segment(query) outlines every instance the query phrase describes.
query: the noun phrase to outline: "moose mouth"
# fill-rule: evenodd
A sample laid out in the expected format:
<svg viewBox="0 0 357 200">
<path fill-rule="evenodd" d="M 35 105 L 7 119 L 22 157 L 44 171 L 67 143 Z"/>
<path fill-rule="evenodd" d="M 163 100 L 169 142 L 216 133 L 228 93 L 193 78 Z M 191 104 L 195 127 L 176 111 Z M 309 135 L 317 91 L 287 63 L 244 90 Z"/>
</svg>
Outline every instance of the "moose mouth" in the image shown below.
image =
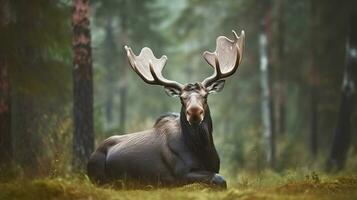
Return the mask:
<svg viewBox="0 0 357 200">
<path fill-rule="evenodd" d="M 187 120 L 191 126 L 196 126 L 201 124 L 203 120 L 203 117 L 197 116 L 198 117 L 187 116 Z"/>
</svg>

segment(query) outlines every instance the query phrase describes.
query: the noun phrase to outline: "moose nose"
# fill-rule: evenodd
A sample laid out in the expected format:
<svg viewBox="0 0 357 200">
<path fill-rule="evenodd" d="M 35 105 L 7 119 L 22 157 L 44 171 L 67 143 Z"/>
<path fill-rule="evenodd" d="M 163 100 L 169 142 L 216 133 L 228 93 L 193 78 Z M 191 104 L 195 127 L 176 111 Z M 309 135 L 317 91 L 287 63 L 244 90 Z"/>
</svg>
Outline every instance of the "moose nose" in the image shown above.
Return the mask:
<svg viewBox="0 0 357 200">
<path fill-rule="evenodd" d="M 187 115 L 192 116 L 198 116 L 203 114 L 203 109 L 199 107 L 193 107 L 187 110 Z"/>
<path fill-rule="evenodd" d="M 192 107 L 190 108 L 186 111 L 187 115 L 187 119 L 191 124 L 194 123 L 192 124 L 200 123 L 203 119 L 203 114 L 204 112 L 202 108 L 198 107 Z"/>
</svg>

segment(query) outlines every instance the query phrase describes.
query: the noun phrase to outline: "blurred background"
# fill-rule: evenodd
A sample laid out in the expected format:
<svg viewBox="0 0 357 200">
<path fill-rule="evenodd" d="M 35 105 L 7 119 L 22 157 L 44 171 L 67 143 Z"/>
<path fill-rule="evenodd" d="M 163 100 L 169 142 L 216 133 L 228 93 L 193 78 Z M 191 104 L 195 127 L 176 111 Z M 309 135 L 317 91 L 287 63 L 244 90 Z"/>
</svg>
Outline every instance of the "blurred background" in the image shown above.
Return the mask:
<svg viewBox="0 0 357 200">
<path fill-rule="evenodd" d="M 353 0 L 348 1 L 326 0 L 226 0 L 222 1 L 206 0 L 92 0 L 90 4 L 90 25 L 93 67 L 94 102 L 93 106 L 95 145 L 111 135 L 129 133 L 151 128 L 159 115 L 169 111 L 180 111 L 180 99 L 167 97 L 162 87 L 147 85 L 130 69 L 123 46 L 129 44 L 137 55 L 143 46 L 152 48 L 156 56 L 167 55 L 168 61 L 163 73 L 168 78 L 184 83 L 201 81 L 214 72 L 201 56 L 204 51 L 214 51 L 216 38 L 221 35 L 233 38 L 231 31 L 246 31 L 246 43 L 243 61 L 236 73 L 227 80 L 224 90 L 220 94 L 209 96 L 209 103 L 213 119 L 215 144 L 220 156 L 223 173 L 256 172 L 269 169 L 279 172 L 289 169 L 301 168 L 332 171 L 357 171 L 357 115 L 354 97 L 354 84 L 356 80 L 357 2 Z M 74 125 L 73 118 L 73 83 L 72 16 L 72 2 L 64 0 L 15 0 L 0 0 L 0 68 L 2 72 L 0 78 L 1 153 L 2 162 L 6 162 L 6 153 L 16 168 L 12 173 L 30 177 L 63 175 L 71 170 Z"/>
</svg>

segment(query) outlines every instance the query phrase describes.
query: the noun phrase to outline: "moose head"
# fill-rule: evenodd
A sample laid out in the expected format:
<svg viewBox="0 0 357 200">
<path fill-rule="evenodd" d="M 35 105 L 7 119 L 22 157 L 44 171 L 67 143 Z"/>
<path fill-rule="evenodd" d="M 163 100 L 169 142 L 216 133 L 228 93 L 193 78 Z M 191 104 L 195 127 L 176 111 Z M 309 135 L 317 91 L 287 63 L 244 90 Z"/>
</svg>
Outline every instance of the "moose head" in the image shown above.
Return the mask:
<svg viewBox="0 0 357 200">
<path fill-rule="evenodd" d="M 125 47 L 130 64 L 133 70 L 148 84 L 164 86 L 166 92 L 169 96 L 176 97 L 180 97 L 182 105 L 182 111 L 185 115 L 188 122 L 192 125 L 198 124 L 202 122 L 208 109 L 207 100 L 208 95 L 219 92 L 223 89 L 226 78 L 234 74 L 242 60 L 244 45 L 244 31 L 242 31 L 240 36 L 238 37 L 235 31 L 232 31 L 234 36 L 233 41 L 224 36 L 218 36 L 216 43 L 216 50 L 213 52 L 204 51 L 203 56 L 208 64 L 214 68 L 214 73 L 202 81 L 194 83 L 182 84 L 175 81 L 164 78 L 162 74 L 162 71 L 167 61 L 167 56 L 164 55 L 159 59 L 155 57 L 151 49 L 146 47 L 143 48 L 138 56 L 135 55 L 130 47 L 126 46 Z"/>
</svg>

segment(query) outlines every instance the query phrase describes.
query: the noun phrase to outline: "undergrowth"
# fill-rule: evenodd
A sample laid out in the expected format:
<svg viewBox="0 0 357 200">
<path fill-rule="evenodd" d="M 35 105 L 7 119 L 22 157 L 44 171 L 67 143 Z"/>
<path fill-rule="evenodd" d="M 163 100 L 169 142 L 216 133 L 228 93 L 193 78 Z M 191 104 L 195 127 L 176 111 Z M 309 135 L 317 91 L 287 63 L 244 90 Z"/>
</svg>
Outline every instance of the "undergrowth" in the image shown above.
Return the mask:
<svg viewBox="0 0 357 200">
<path fill-rule="evenodd" d="M 288 171 L 279 174 L 269 171 L 263 173 L 257 174 L 242 173 L 236 177 L 231 176 L 228 180 L 228 190 L 216 190 L 205 185 L 199 184 L 193 184 L 175 188 L 159 188 L 150 186 L 140 189 L 131 188 L 119 189 L 109 185 L 99 187 L 91 183 L 86 177 L 72 176 L 50 178 L 32 179 L 33 180 L 21 178 L 4 182 L 0 182 L 0 199 L 5 200 L 9 199 L 28 200 L 34 199 L 39 200 L 56 199 L 60 200 L 65 199 L 96 199 L 100 200 L 123 199 L 146 199 L 150 200 L 163 199 L 167 200 L 184 199 L 289 199 L 357 199 L 357 176 L 350 174 L 341 174 L 331 175 L 315 172 L 310 172 L 306 174 L 296 171 Z"/>
</svg>

